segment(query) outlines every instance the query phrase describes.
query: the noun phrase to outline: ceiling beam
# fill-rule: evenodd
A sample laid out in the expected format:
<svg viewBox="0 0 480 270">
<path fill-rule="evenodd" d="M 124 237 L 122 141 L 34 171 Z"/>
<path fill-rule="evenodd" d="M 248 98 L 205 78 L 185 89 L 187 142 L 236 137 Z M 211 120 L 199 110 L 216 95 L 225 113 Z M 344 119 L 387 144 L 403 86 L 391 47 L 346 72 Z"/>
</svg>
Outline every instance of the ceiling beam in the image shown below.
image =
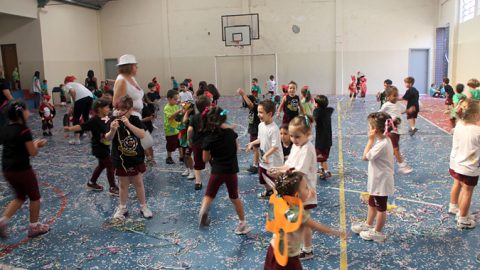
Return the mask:
<svg viewBox="0 0 480 270">
<path fill-rule="evenodd" d="M 98 5 L 87 3 L 82 2 L 74 0 L 56 0 L 58 1 L 65 4 L 69 4 L 78 6 L 87 8 L 96 10 L 100 10 L 102 7 L 99 5 Z"/>
</svg>

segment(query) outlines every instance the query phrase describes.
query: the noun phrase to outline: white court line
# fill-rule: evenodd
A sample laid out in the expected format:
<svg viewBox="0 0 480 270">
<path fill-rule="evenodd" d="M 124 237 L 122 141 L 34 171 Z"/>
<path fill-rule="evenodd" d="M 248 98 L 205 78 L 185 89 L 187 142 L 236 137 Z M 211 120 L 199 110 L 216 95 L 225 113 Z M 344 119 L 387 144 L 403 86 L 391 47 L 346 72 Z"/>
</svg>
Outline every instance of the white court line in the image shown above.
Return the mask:
<svg viewBox="0 0 480 270">
<path fill-rule="evenodd" d="M 422 204 L 439 207 L 443 207 L 444 206 L 439 204 L 427 202 L 410 199 L 401 197 L 395 196 L 395 200 L 405 201 L 417 203 Z M 345 192 L 356 193 L 360 194 L 364 192 L 365 191 L 358 191 L 354 190 L 344 189 Z M 339 188 L 333 187 L 324 187 L 324 188 L 336 190 L 339 190 Z"/>
<path fill-rule="evenodd" d="M 420 117 L 426 121 L 439 129 L 449 135 L 453 135 L 451 134 L 447 131 L 431 121 L 424 117 L 420 114 L 418 114 Z"/>
</svg>

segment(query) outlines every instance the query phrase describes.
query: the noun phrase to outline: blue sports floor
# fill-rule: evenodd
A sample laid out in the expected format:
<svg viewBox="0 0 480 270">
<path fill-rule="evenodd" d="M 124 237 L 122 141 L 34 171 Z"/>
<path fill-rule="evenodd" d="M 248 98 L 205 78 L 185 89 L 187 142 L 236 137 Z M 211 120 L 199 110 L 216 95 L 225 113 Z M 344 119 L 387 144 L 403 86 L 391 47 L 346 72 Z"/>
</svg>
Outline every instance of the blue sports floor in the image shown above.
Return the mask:
<svg viewBox="0 0 480 270">
<path fill-rule="evenodd" d="M 54 137 L 48 139 L 50 143 L 31 161 L 41 184 L 42 204 L 41 219 L 51 224 L 51 232 L 36 239 L 27 239 L 28 209 L 26 204 L 10 222 L 9 239 L 0 243 L 0 270 L 9 266 L 30 269 L 262 269 L 271 234 L 264 231 L 267 201 L 257 199 L 256 194 L 263 190 L 258 184 L 258 176 L 245 172 L 252 160 L 251 155 L 239 152 L 240 171 L 239 175 L 240 197 L 244 203 L 247 220 L 255 228 L 246 237 L 233 234 L 237 219 L 224 187 L 220 191 L 211 210 L 212 223 L 208 229 L 199 230 L 197 215 L 204 191 L 194 191 L 193 183 L 180 175 L 184 167 L 165 164 L 164 140 L 161 119 L 157 120 L 158 129 L 154 131 L 156 159 L 158 165 L 145 173 L 145 184 L 148 203 L 154 214 L 153 220 L 145 220 L 140 215 L 134 189 L 131 188 L 129 202 L 130 218 L 125 225 L 113 224 L 111 218 L 119 200 L 104 192 L 96 193 L 85 190 L 85 185 L 96 165 L 96 159 L 90 155 L 89 137 L 84 138 L 80 146 L 70 146 L 63 137 L 61 119 L 64 110 L 60 109 L 55 121 Z M 446 214 L 451 181 L 448 172 L 448 160 L 452 137 L 420 117 L 417 125 L 419 132 L 413 137 L 401 136 L 401 151 L 415 171 L 409 175 L 395 175 L 396 195 L 394 199 L 398 208 L 388 214 L 385 231 L 389 236 L 384 244 L 367 242 L 351 233 L 347 241 L 347 256 L 341 256 L 339 239 L 317 234 L 313 237 L 315 259 L 303 262 L 304 269 L 339 269 L 342 261 L 351 269 L 480 269 L 480 263 L 476 261 L 480 241 L 480 228 L 461 231 L 456 229 L 454 217 Z M 371 96 L 364 102 L 357 100 L 350 106 L 341 98 L 331 97 L 330 104 L 336 111 L 332 118 L 334 141 L 329 162 L 334 175 L 327 181 L 318 180 L 318 207 L 313 212 L 313 218 L 332 227 L 341 228 L 340 210 L 346 209 L 346 228 L 348 232 L 352 222 L 366 218 L 367 206 L 361 202 L 359 193 L 366 190 L 368 164 L 360 159 L 367 139 L 366 115 L 378 109 L 378 105 Z M 240 108 L 240 97 L 220 99 L 219 105 L 230 110 L 229 121 L 239 124 L 237 129 L 242 147 L 249 141 L 246 132 L 247 111 Z M 0 176 L 0 206 L 5 207 L 14 195 Z M 340 125 L 342 136 L 344 179 L 344 189 L 341 188 L 338 134 Z M 29 122 L 37 138 L 41 136 L 40 124 L 37 114 L 33 114 Z M 480 201 L 476 190 L 470 211 L 480 218 Z M 208 173 L 204 172 L 204 188 L 207 183 Z M 104 173 L 99 182 L 107 185 Z M 341 109 L 339 117 L 337 104 Z"/>
</svg>

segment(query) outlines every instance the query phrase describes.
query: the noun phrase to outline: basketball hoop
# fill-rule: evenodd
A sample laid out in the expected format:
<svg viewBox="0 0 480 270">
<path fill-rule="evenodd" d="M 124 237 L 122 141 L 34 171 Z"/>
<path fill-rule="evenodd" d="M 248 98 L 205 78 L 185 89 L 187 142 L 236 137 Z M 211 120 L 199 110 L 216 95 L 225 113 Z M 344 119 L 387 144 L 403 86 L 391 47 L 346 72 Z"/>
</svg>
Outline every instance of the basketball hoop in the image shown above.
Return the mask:
<svg viewBox="0 0 480 270">
<path fill-rule="evenodd" d="M 232 40 L 232 43 L 236 44 L 233 46 L 236 47 L 240 49 L 244 49 L 242 48 L 245 46 L 241 45 L 240 44 L 241 41 L 239 40 Z"/>
</svg>

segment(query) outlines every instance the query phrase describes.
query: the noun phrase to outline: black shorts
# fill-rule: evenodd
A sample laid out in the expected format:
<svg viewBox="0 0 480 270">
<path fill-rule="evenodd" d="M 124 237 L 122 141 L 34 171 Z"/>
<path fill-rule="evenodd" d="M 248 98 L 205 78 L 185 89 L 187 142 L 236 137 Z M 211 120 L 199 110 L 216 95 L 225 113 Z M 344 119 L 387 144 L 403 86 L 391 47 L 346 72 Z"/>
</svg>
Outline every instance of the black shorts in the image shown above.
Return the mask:
<svg viewBox="0 0 480 270">
<path fill-rule="evenodd" d="M 174 152 L 179 146 L 179 144 L 178 135 L 172 135 L 170 136 L 166 136 L 166 150 L 169 152 Z"/>
<path fill-rule="evenodd" d="M 123 167 L 115 168 L 115 174 L 118 176 L 122 177 L 137 176 L 138 174 L 142 174 L 145 173 L 146 169 L 146 167 L 144 163 L 143 163 L 130 167 L 125 168 Z"/>
<path fill-rule="evenodd" d="M 13 189 L 16 195 L 16 199 L 25 200 L 27 196 L 31 201 L 36 201 L 41 198 L 38 183 L 35 174 L 32 168 L 21 171 L 13 171 L 3 172 L 5 179 L 10 185 Z"/>
<path fill-rule="evenodd" d="M 369 198 L 369 206 L 374 207 L 380 212 L 384 212 L 387 210 L 387 206 L 388 196 L 376 196 L 370 195 Z"/>
</svg>

